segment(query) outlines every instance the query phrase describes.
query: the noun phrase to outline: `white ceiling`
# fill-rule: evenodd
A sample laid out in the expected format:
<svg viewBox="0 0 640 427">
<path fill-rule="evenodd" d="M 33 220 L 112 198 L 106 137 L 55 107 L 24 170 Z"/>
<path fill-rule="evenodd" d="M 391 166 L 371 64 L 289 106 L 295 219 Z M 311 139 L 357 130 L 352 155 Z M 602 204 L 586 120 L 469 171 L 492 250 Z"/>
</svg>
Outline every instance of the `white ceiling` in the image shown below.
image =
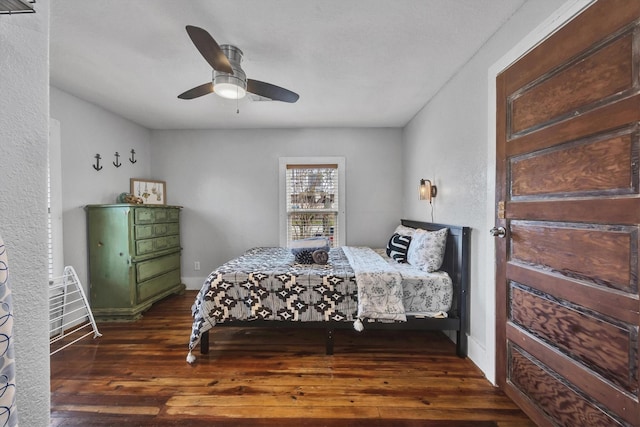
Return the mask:
<svg viewBox="0 0 640 427">
<path fill-rule="evenodd" d="M 51 2 L 51 85 L 98 105 L 151 129 L 335 127 L 403 127 L 420 109 L 474 54 L 487 40 L 526 0 L 56 0 Z M 185 30 L 186 24 L 205 28 L 219 44 L 234 44 L 244 51 L 243 68 L 249 78 L 281 86 L 300 94 L 300 100 L 294 104 L 272 101 L 263 102 L 244 99 L 237 103 L 211 94 L 192 100 L 178 100 L 177 94 L 211 80 L 211 69 L 192 43 Z"/>
</svg>

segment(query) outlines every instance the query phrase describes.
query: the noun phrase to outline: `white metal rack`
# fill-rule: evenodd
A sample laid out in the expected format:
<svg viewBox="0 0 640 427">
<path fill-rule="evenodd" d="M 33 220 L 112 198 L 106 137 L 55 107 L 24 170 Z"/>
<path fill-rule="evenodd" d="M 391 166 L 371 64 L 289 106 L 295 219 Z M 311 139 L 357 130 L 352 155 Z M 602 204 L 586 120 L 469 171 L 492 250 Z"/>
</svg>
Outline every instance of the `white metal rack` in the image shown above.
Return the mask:
<svg viewBox="0 0 640 427">
<path fill-rule="evenodd" d="M 102 335 L 99 332 L 82 286 L 75 271 L 72 266 L 65 266 L 63 275 L 52 279 L 49 284 L 49 307 L 50 329 L 50 356 L 90 335 L 94 334 L 94 339 Z"/>
</svg>

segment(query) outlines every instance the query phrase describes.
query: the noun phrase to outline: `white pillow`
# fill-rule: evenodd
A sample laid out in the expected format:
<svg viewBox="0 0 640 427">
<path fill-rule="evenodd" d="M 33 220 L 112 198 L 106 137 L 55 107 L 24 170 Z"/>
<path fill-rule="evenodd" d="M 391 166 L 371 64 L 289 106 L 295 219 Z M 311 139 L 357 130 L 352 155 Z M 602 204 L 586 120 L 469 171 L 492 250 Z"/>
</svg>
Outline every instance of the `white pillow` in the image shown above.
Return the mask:
<svg viewBox="0 0 640 427">
<path fill-rule="evenodd" d="M 425 230 L 417 229 L 413 228 L 402 225 L 398 225 L 395 230 L 393 234 L 397 234 L 405 236 L 413 236 L 414 233 L 418 230 L 424 231 Z"/>
<path fill-rule="evenodd" d="M 448 228 L 444 228 L 436 231 L 428 231 L 419 229 L 414 232 L 407 254 L 407 262 L 427 272 L 433 272 L 438 270 L 442 264 L 445 252 Z"/>
<path fill-rule="evenodd" d="M 289 243 L 289 248 L 295 253 L 301 250 L 312 249 L 320 249 L 320 248 L 328 250 L 330 246 L 328 238 L 324 237 L 312 237 L 298 240 L 294 240 Z"/>
</svg>

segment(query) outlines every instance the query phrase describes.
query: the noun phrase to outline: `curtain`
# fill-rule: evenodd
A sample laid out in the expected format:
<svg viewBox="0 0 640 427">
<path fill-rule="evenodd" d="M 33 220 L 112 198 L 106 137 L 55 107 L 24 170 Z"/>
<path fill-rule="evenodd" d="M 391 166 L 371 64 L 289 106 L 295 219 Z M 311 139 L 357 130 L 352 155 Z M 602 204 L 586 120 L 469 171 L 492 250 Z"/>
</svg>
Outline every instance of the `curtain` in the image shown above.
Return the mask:
<svg viewBox="0 0 640 427">
<path fill-rule="evenodd" d="M 9 277 L 8 260 L 5 245 L 0 235 L 0 426 L 6 426 L 13 427 L 18 425 L 18 420 L 16 402 L 15 365 L 13 345 L 13 312 L 11 292 L 9 284 Z"/>
</svg>

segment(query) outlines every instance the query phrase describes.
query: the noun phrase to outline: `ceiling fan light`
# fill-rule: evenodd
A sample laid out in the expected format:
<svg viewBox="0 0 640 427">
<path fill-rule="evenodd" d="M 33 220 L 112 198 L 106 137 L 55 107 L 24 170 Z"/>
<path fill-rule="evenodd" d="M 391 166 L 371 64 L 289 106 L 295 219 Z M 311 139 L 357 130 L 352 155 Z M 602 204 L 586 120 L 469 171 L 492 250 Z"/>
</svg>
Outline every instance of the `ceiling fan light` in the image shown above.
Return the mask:
<svg viewBox="0 0 640 427">
<path fill-rule="evenodd" d="M 231 99 L 239 99 L 243 98 L 246 94 L 246 90 L 240 86 L 233 83 L 214 83 L 214 92 L 218 95 L 224 98 Z"/>
<path fill-rule="evenodd" d="M 223 45 L 221 48 L 223 52 L 228 58 L 233 70 L 233 75 L 225 72 L 213 70 L 213 78 L 214 92 L 221 97 L 229 99 L 242 99 L 246 94 L 246 89 L 247 85 L 246 76 L 240 65 L 242 58 L 242 52 L 238 49 L 229 45 Z"/>
</svg>

